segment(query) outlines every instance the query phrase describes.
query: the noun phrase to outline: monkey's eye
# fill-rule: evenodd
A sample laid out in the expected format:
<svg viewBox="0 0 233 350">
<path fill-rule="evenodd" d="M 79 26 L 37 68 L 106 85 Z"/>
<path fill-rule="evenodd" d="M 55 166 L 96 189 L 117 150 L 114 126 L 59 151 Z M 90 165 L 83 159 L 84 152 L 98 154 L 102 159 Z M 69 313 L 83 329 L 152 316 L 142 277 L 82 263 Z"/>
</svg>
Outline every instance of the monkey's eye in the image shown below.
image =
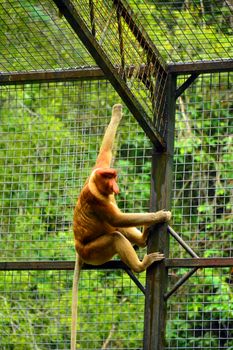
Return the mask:
<svg viewBox="0 0 233 350">
<path fill-rule="evenodd" d="M 106 173 L 102 175 L 104 176 L 103 177 L 107 179 L 111 179 L 115 177 L 113 176 L 115 175 Z"/>
</svg>

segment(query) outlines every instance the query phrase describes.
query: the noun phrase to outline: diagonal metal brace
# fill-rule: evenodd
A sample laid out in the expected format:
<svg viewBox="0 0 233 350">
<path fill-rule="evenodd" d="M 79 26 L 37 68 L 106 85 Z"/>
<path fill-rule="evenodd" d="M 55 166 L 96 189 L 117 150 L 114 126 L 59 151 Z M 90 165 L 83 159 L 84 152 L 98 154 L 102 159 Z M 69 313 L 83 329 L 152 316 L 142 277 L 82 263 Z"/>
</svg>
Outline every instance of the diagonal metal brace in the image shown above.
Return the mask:
<svg viewBox="0 0 233 350">
<path fill-rule="evenodd" d="M 168 225 L 168 231 L 176 240 L 192 257 L 199 258 L 199 257 L 191 248 L 175 231 Z"/>
<path fill-rule="evenodd" d="M 198 73 L 195 73 L 191 74 L 189 78 L 177 89 L 175 94 L 175 98 L 178 98 L 198 77 L 199 75 Z"/>
<path fill-rule="evenodd" d="M 124 269 L 125 271 L 136 285 L 142 292 L 145 296 L 145 288 L 134 274 L 131 270 L 131 269 L 126 266 Z"/>
<path fill-rule="evenodd" d="M 75 265 L 75 261 L 19 261 L 14 262 L 0 262 L 0 271 L 37 271 L 44 270 L 42 271 L 50 270 L 65 271 L 74 270 Z M 109 270 L 107 269 L 114 270 L 112 269 L 118 270 L 122 270 L 126 272 L 138 288 L 145 294 L 145 288 L 133 273 L 129 267 L 124 263 L 120 260 L 112 260 L 99 266 L 94 265 L 84 264 L 82 268 L 84 270 L 91 270 L 98 269 Z"/>
<path fill-rule="evenodd" d="M 170 296 L 174 294 L 176 290 L 186 282 L 198 269 L 198 267 L 195 267 L 182 276 L 174 285 L 171 290 L 167 292 L 164 296 L 164 299 L 167 300 Z M 169 226 L 168 227 L 168 231 L 177 241 L 191 256 L 195 258 L 199 258 L 199 257 L 179 235 Z"/>
<path fill-rule="evenodd" d="M 166 147 L 165 141 L 153 124 L 153 123 L 142 106 L 132 93 L 125 82 L 121 77 L 101 47 L 87 27 L 70 0 L 53 0 L 57 6 L 61 14 L 63 14 L 66 19 L 75 32 L 86 47 L 90 53 L 118 93 L 140 125 L 156 148 L 163 151 Z"/>
</svg>

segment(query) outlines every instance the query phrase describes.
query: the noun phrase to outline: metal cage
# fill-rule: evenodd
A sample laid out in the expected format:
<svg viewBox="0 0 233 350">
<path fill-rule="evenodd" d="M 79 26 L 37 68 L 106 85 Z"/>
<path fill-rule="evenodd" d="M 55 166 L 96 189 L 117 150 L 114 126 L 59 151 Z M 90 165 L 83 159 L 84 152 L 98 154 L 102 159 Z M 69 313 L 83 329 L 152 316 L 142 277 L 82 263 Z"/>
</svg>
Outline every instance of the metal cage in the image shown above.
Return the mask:
<svg viewBox="0 0 233 350">
<path fill-rule="evenodd" d="M 148 252 L 157 250 L 166 253 L 164 261 L 148 269 L 146 273 L 135 275 L 117 258 L 100 267 L 85 266 L 81 274 L 77 342 L 77 349 L 141 349 L 145 350 L 184 349 L 231 349 L 233 345 L 232 272 L 233 261 L 232 208 L 233 151 L 232 147 L 233 9 L 231 0 L 178 0 L 174 1 L 124 0 L 3 0 L 0 5 L 0 134 L 0 204 L 1 215 L 0 238 L 0 350 L 37 349 L 69 349 L 70 340 L 72 271 L 74 267 L 74 253 L 72 227 L 73 208 L 78 194 L 94 163 L 97 152 L 114 103 L 123 103 L 124 116 L 116 140 L 114 165 L 118 170 L 121 193 L 118 197 L 118 204 L 123 211 L 142 211 L 172 209 L 173 217 L 171 224 L 152 228 L 148 244 Z M 138 254 L 142 257 L 147 249 L 139 249 Z"/>
</svg>

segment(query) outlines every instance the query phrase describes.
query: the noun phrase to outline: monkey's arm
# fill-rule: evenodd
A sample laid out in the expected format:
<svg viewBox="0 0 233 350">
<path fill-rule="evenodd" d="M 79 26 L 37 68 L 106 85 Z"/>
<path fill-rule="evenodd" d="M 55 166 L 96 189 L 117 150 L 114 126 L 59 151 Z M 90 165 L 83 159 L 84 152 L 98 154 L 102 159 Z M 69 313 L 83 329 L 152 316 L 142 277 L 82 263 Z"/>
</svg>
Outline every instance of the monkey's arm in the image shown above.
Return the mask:
<svg viewBox="0 0 233 350">
<path fill-rule="evenodd" d="M 170 220 L 172 214 L 168 211 L 159 211 L 155 213 L 122 213 L 118 208 L 111 204 L 108 205 L 108 206 L 102 214 L 102 217 L 111 225 L 115 227 L 131 227 L 144 225 L 148 225 L 165 222 Z"/>
<path fill-rule="evenodd" d="M 99 153 L 97 158 L 95 167 L 110 167 L 112 158 L 112 151 L 115 138 L 117 129 L 119 124 L 122 117 L 122 106 L 119 104 L 117 104 L 113 106 L 112 111 L 112 115 L 111 120 L 105 132 L 100 149 Z"/>
</svg>

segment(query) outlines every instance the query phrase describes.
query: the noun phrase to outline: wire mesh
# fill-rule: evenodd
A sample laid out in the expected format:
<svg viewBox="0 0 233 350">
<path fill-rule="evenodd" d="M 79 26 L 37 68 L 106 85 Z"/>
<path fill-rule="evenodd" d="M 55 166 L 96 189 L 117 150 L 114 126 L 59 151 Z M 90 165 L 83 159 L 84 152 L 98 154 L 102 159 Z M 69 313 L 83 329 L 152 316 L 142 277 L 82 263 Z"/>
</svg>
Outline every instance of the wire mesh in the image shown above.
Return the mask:
<svg viewBox="0 0 233 350">
<path fill-rule="evenodd" d="M 145 0 L 139 1 L 132 0 L 112 1 L 97 1 L 73 0 L 77 5 L 90 29 L 103 47 L 111 49 L 112 60 L 123 66 L 129 64 L 138 66 L 139 62 L 148 63 L 143 45 L 138 44 L 125 22 L 122 10 L 117 16 L 115 9 L 120 9 L 119 3 L 127 8 L 131 16 L 131 24 L 134 23 L 142 31 L 144 36 L 151 39 L 157 49 L 157 56 L 161 62 L 190 62 L 212 60 L 223 60 L 232 58 L 232 23 L 233 9 L 230 1 L 220 0 L 203 0 L 149 1 Z M 3 0 L 0 5 L 1 37 L 1 57 L 0 66 L 3 71 L 20 71 L 31 70 L 68 68 L 89 65 L 95 63 L 71 30 L 65 19 L 60 17 L 57 9 L 52 0 L 48 1 L 33 1 Z M 113 49 L 112 43 L 116 44 Z"/>
<path fill-rule="evenodd" d="M 133 10 L 138 22 L 142 24 L 150 38 L 155 44 L 163 59 L 169 63 L 184 62 L 191 62 L 211 60 L 223 60 L 232 59 L 233 54 L 232 49 L 233 19 L 233 7 L 231 1 L 217 0 L 190 0 L 186 1 L 182 0 L 169 1 L 125 0 Z"/>
<path fill-rule="evenodd" d="M 1 174 L 1 247 L 0 256 L 2 261 L 41 260 L 49 259 L 56 260 L 74 259 L 72 224 L 72 214 L 77 195 L 85 181 L 95 160 L 99 145 L 105 128 L 110 118 L 111 106 L 120 99 L 107 81 L 92 82 L 50 83 L 1 87 L 1 145 L 0 149 Z M 0 325 L 0 349 L 30 349 L 32 345 L 36 349 L 68 349 L 70 334 L 72 272 L 25 272 L 1 272 L 1 291 L 2 315 Z M 138 349 L 142 345 L 143 327 L 144 297 L 127 275 L 120 271 L 82 271 L 80 284 L 78 345 L 80 349 L 106 349 L 110 346 L 114 349 Z M 119 130 L 116 146 L 115 164 L 119 172 L 119 180 L 121 191 L 118 202 L 123 211 L 149 210 L 150 172 L 150 143 L 131 115 L 124 109 L 124 117 Z M 138 320 L 135 324 L 135 314 Z"/>
<path fill-rule="evenodd" d="M 179 1 L 173 3 L 160 1 L 152 4 L 146 1 L 139 2 L 133 1 L 91 1 L 75 0 L 74 4 L 93 36 L 116 68 L 146 112 L 148 116 L 155 117 L 155 128 L 164 137 L 166 126 L 166 119 L 164 115 L 164 104 L 166 80 L 166 74 L 163 67 L 165 61 L 174 62 L 193 62 L 199 60 L 230 59 L 232 55 L 232 7 L 228 2 L 218 1 L 213 4 L 214 0 L 201 2 L 195 0 L 187 2 Z M 10 71 L 27 71 L 75 68 L 94 65 L 94 61 L 81 42 L 73 32 L 65 19 L 59 17 L 59 12 L 52 1 L 25 1 L 11 0 L 0 4 L 1 36 L 1 50 L 0 67 L 3 72 Z"/>
<path fill-rule="evenodd" d="M 118 72 L 146 112 L 148 116 L 154 119 L 156 130 L 164 137 L 166 125 L 166 119 L 164 113 L 164 108 L 165 90 L 167 75 L 163 67 L 164 63 L 159 53 L 140 23 L 134 20 L 132 13 L 132 9 L 128 6 L 127 2 L 123 2 L 119 0 L 113 1 L 90 1 L 88 7 L 86 1 L 71 1 L 75 6 L 79 16 L 83 19 L 87 27 L 92 34 L 94 38 Z"/>
<path fill-rule="evenodd" d="M 0 261 L 65 260 L 74 258 L 72 223 L 72 214 L 77 195 L 93 165 L 104 130 L 109 120 L 113 104 L 121 100 L 107 81 L 82 81 L 76 82 L 9 85 L 0 87 L 0 203 L 1 220 L 0 231 Z M 232 6 L 230 1 L 203 0 L 175 1 L 92 1 L 74 0 L 77 9 L 95 39 L 150 116 L 159 114 L 162 118 L 155 120 L 157 129 L 164 135 L 166 124 L 164 117 L 166 74 L 163 69 L 164 62 L 189 62 L 232 59 Z M 232 257 L 232 179 L 233 175 L 232 122 L 232 73 L 201 75 L 177 101 L 175 163 L 173 194 L 173 226 L 196 253 L 203 257 Z M 0 348 L 4 350 L 21 349 L 68 349 L 70 339 L 70 314 L 72 272 L 22 272 L 0 272 L 1 309 L 0 326 Z M 0 46 L 1 50 L 0 65 L 1 72 L 18 72 L 68 69 L 93 65 L 94 61 L 72 31 L 64 18 L 60 18 L 53 1 L 23 1 L 9 0 L 0 3 Z M 144 298 L 127 275 L 120 271 L 83 271 L 80 285 L 78 343 L 79 349 L 142 349 Z M 231 349 L 233 340 L 232 269 L 199 270 L 169 301 L 167 336 L 167 349 Z M 143 132 L 125 107 L 125 116 L 119 130 L 116 145 L 115 165 L 119 172 L 120 193 L 118 202 L 123 211 L 149 211 L 151 160 L 151 145 Z M 171 240 L 171 257 L 185 257 L 183 250 Z M 186 270 L 171 270 L 170 288 Z M 177 82 L 181 84 L 188 78 L 180 77 Z M 141 279 L 144 284 L 144 274 Z"/>
<path fill-rule="evenodd" d="M 233 176 L 232 127 L 232 73 L 201 75 L 185 92 L 177 101 L 173 194 L 173 227 L 200 257 L 232 257 L 233 232 L 232 227 L 232 180 Z M 166 335 L 167 345 L 165 349 L 231 349 L 233 342 L 232 278 L 232 269 L 228 268 L 215 269 L 198 270 L 168 301 L 167 331 Z M 183 269 L 170 269 L 169 290 L 189 270 Z M 170 257 L 187 257 L 187 253 L 171 238 L 170 247 Z M 183 83 L 188 77 L 179 77 L 178 85 Z"/>
<path fill-rule="evenodd" d="M 232 229 L 233 220 L 232 203 L 233 156 L 232 141 L 232 102 L 233 98 L 232 89 L 233 73 L 216 73 L 218 74 L 201 75 L 177 101 L 176 131 L 175 160 L 173 194 L 173 214 L 174 226 L 183 238 L 200 257 L 232 257 L 233 240 Z M 183 257 L 185 252 L 175 243 L 170 256 Z M 184 80 L 181 76 L 180 83 Z"/>
<path fill-rule="evenodd" d="M 110 119 L 112 105 L 120 100 L 109 83 L 105 81 L 89 82 L 52 83 L 25 85 L 2 86 L 0 92 L 1 139 L 0 144 L 0 188 L 1 236 L 0 260 L 29 260 L 40 259 L 65 260 L 74 258 L 72 223 L 73 210 L 77 196 L 90 172 L 95 160 L 104 131 Z M 150 180 L 150 153 L 151 146 L 144 133 L 126 109 L 124 109 L 125 115 L 119 129 L 116 145 L 116 160 L 115 165 L 119 170 L 119 181 L 121 192 L 118 199 L 119 205 L 124 211 L 140 211 L 149 209 Z"/>
<path fill-rule="evenodd" d="M 166 337 L 167 341 L 166 349 L 172 350 L 179 349 L 224 349 L 231 350 L 233 342 L 233 316 L 232 283 L 232 274 L 229 268 L 223 268 L 221 269 L 210 269 L 198 270 L 194 276 L 179 289 L 175 296 L 169 299 L 168 308 L 167 331 Z M 170 282 L 172 284 L 187 270 L 171 270 Z"/>
<path fill-rule="evenodd" d="M 71 294 L 73 273 L 65 271 L 48 272 L 42 271 L 28 271 L 12 272 L 0 272 L 0 304 L 1 308 L 0 315 L 0 346 L 1 350 L 15 349 L 20 350 L 39 349 L 43 350 L 54 349 L 68 349 L 70 345 L 71 303 Z M 78 318 L 77 349 L 141 349 L 143 333 L 143 319 L 144 297 L 127 275 L 120 271 L 82 271 L 80 283 Z"/>
<path fill-rule="evenodd" d="M 58 10 L 52 1 L 43 0 L 37 1 L 31 0 L 27 1 L 9 0 L 2 0 L 0 6 L 0 49 L 1 53 L 0 60 L 0 72 L 19 72 L 57 69 L 64 69 L 94 65 L 94 61 L 91 57 L 86 49 L 74 34 L 72 30 L 64 18 L 60 18 Z"/>
<path fill-rule="evenodd" d="M 64 17 L 59 17 L 59 11 L 52 1 L 25 1 L 11 0 L 0 4 L 0 18 L 2 25 L 0 30 L 1 42 L 0 47 L 2 54 L 0 60 L 0 69 L 4 72 L 16 72 L 67 69 L 95 65 L 94 61 L 77 36 L 72 30 Z M 86 1 L 76 2 L 79 15 L 82 15 L 98 43 L 104 50 L 130 89 L 146 111 L 149 117 L 155 116 L 157 130 L 163 136 L 165 132 L 166 119 L 157 117 L 163 112 L 164 104 L 160 102 L 164 97 L 164 88 L 166 80 L 165 72 L 153 51 L 148 50 L 146 43 L 149 39 L 133 21 L 127 10 L 120 2 L 90 2 L 88 7 Z"/>
</svg>

